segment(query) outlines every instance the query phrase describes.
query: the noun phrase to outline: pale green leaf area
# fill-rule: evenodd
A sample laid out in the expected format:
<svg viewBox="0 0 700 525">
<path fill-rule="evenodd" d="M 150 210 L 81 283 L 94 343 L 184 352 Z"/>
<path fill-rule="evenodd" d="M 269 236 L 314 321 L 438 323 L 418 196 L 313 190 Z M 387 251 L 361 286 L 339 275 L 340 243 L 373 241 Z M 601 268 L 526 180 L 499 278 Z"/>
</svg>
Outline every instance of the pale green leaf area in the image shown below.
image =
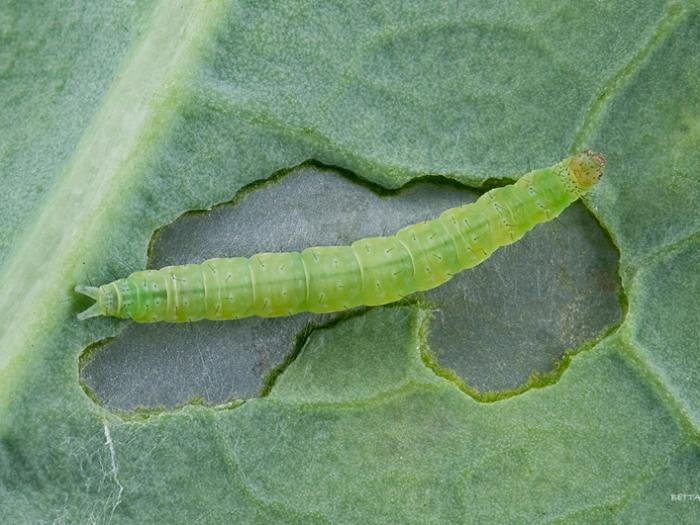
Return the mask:
<svg viewBox="0 0 700 525">
<path fill-rule="evenodd" d="M 455 372 L 466 387 L 490 397 L 523 388 L 532 374 L 546 375 L 557 368 L 562 354 L 598 338 L 620 321 L 620 310 L 616 252 L 591 215 L 578 203 L 556 220 L 541 226 L 520 242 L 503 249 L 478 268 L 455 276 L 449 283 L 422 296 L 407 298 L 432 312 L 432 320 L 427 326 L 427 343 L 438 364 Z M 219 206 L 210 213 L 189 213 L 159 231 L 151 247 L 150 268 L 240 254 L 248 256 L 258 252 L 300 250 L 307 246 L 347 244 L 362 237 L 391 234 L 407 224 L 433 217 L 448 208 L 475 200 L 476 194 L 463 186 L 426 181 L 412 184 L 399 192 L 382 192 L 328 169 L 306 166 L 245 191 L 230 204 Z M 248 319 L 233 323 L 203 322 L 182 325 L 163 323 L 154 326 L 131 323 L 116 339 L 90 350 L 83 359 L 82 377 L 89 389 L 110 408 L 123 409 L 179 405 L 194 397 L 218 404 L 230 399 L 255 397 L 266 391 L 283 364 L 303 342 L 309 326 L 319 326 L 344 316 L 304 315 L 273 319 Z"/>
<path fill-rule="evenodd" d="M 700 223 L 700 19 L 697 2 L 525 2 L 249 2 L 65 2 L 3 2 L 0 6 L 0 219 L 0 523 L 493 523 L 498 524 L 697 523 L 700 503 L 673 495 L 700 493 L 699 413 Z M 551 237 L 541 236 L 569 254 L 535 269 L 573 268 L 572 256 L 609 250 L 596 218 L 619 250 L 621 285 L 628 302 L 620 328 L 602 332 L 572 325 L 578 350 L 550 381 L 491 403 L 474 397 L 424 356 L 429 352 L 441 363 L 433 333 L 442 333 L 429 301 L 364 310 L 312 331 L 264 396 L 219 406 L 191 405 L 158 413 L 124 416 L 98 404 L 80 387 L 79 356 L 88 345 L 131 330 L 129 323 L 104 318 L 79 323 L 74 315 L 88 303 L 71 292 L 75 283 L 100 283 L 146 265 L 149 238 L 185 212 L 229 201 L 242 187 L 312 159 L 391 190 L 425 174 L 453 178 L 474 186 L 508 182 L 532 167 L 545 167 L 586 146 L 605 152 L 609 160 L 604 179 Z M 491 331 L 481 326 L 483 348 L 492 348 L 501 330 L 518 322 L 501 315 Z M 527 288 L 505 283 L 499 300 L 522 305 Z M 499 263 L 505 279 L 523 273 L 525 254 Z M 590 253 L 566 240 L 583 235 L 587 224 L 594 226 Z M 558 277 L 536 289 L 574 298 Z M 319 198 L 316 204 L 336 226 L 343 211 Z M 506 353 L 520 372 L 546 369 Z M 459 355 L 467 365 L 477 345 L 469 339 Z M 519 330 L 527 345 L 537 341 L 528 322 Z M 543 328 L 561 340 L 562 330 L 554 318 Z M 496 283 L 490 283 L 482 302 L 495 304 Z M 484 368 L 481 388 L 500 378 Z M 254 233 L 254 221 L 240 227 Z"/>
</svg>

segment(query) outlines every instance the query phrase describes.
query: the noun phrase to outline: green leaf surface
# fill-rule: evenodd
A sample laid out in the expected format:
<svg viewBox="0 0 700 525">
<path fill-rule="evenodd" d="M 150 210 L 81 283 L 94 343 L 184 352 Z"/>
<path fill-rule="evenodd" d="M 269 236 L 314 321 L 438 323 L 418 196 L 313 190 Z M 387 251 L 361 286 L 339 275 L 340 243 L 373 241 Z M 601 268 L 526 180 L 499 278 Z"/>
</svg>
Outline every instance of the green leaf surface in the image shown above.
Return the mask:
<svg viewBox="0 0 700 525">
<path fill-rule="evenodd" d="M 700 323 L 700 147 L 700 17 L 698 3 L 558 2 L 554 3 L 402 2 L 243 2 L 162 0 L 151 2 L 5 2 L 0 8 L 0 408 L 0 523 L 10 523 L 696 523 L 700 512 L 700 489 Z M 259 207 L 260 217 L 241 212 L 247 199 L 299 183 L 298 211 L 319 210 L 293 242 L 319 244 L 323 234 L 366 235 L 361 227 L 388 228 L 468 199 L 463 187 L 423 181 L 393 194 L 360 198 L 358 178 L 391 191 L 426 174 L 479 187 L 506 183 L 531 168 L 546 166 L 586 146 L 605 152 L 609 160 L 604 181 L 578 206 L 450 288 L 396 305 L 285 325 L 257 322 L 225 329 L 206 324 L 189 338 L 169 332 L 181 345 L 169 353 L 156 347 L 159 336 L 116 319 L 75 320 L 86 303 L 71 292 L 75 283 L 105 282 L 146 265 L 150 236 L 186 212 L 228 201 L 243 188 L 312 159 L 338 171 L 307 164 L 306 183 L 288 173 L 227 207 L 240 217 L 225 228 L 197 226 L 202 239 L 235 229 L 239 237 L 280 243 L 284 236 L 260 238 L 265 229 L 285 232 L 284 220 L 262 217 L 277 201 Z M 152 260 L 226 248 L 227 236 L 205 248 L 185 241 L 182 217 L 155 239 Z M 187 385 L 198 359 L 222 359 L 228 350 L 229 372 Z M 194 395 L 215 403 L 130 414 L 114 409 L 181 404 Z M 91 352 L 81 371 L 79 357 L 90 344 L 117 336 Z M 322 178 L 337 181 L 311 199 Z M 619 251 L 619 283 L 614 274 L 616 253 L 606 235 Z M 80 376 L 105 404 L 82 389 Z M 107 391 L 90 382 L 101 373 Z M 230 370 L 258 371 L 244 379 Z M 459 331 L 468 318 L 476 329 Z M 225 345 L 243 333 L 250 339 Z M 135 347 L 154 356 L 139 359 Z"/>
</svg>

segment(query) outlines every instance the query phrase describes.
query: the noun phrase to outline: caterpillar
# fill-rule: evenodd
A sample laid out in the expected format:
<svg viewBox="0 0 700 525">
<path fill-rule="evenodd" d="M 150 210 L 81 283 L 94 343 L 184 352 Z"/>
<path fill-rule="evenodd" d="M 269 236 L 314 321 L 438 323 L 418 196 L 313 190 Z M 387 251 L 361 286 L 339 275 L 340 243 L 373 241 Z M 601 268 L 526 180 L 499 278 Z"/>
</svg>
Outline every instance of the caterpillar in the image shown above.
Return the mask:
<svg viewBox="0 0 700 525">
<path fill-rule="evenodd" d="M 404 227 L 394 235 L 361 239 L 348 246 L 324 246 L 307 248 L 300 252 L 259 253 L 251 257 L 215 258 L 196 264 L 188 264 L 134 272 L 129 276 L 98 287 L 79 285 L 74 290 L 93 299 L 95 303 L 77 315 L 80 320 L 98 316 L 130 318 L 138 322 L 186 322 L 204 319 L 229 320 L 252 316 L 269 317 L 287 316 L 306 311 L 324 313 L 346 310 L 360 305 L 373 306 L 394 302 L 410 294 L 439 286 L 461 271 L 475 266 L 490 256 L 497 248 L 515 242 L 536 225 L 553 219 L 601 179 L 605 158 L 599 153 L 584 151 L 547 168 L 529 172 L 515 183 L 487 191 L 476 202 L 447 210 L 434 219 Z"/>
</svg>

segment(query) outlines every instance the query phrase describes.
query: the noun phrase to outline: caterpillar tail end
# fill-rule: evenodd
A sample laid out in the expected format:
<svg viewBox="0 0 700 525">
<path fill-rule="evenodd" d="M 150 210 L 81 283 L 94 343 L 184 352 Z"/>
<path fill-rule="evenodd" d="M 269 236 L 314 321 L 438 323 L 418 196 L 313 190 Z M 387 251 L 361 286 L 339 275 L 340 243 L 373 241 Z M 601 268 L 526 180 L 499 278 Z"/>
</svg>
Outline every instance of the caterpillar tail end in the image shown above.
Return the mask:
<svg viewBox="0 0 700 525">
<path fill-rule="evenodd" d="M 96 302 L 88 308 L 77 315 L 78 320 L 86 320 L 86 319 L 103 315 L 100 305 Z M 74 289 L 76 292 L 87 296 L 97 301 L 98 300 L 99 290 L 97 287 L 78 285 Z"/>
</svg>

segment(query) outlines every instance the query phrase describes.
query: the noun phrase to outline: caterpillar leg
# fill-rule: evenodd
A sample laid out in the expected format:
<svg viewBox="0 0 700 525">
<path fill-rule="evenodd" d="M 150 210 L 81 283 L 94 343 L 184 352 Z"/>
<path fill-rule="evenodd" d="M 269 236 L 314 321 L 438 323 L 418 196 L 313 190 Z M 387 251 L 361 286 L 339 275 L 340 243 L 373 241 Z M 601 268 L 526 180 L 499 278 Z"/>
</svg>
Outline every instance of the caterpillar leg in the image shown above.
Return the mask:
<svg viewBox="0 0 700 525">
<path fill-rule="evenodd" d="M 99 292 L 99 288 L 91 286 L 78 285 L 74 287 L 75 292 L 76 292 L 87 296 L 95 300 L 99 299 L 98 298 Z"/>
<path fill-rule="evenodd" d="M 103 315 L 100 305 L 96 302 L 84 311 L 79 313 L 76 317 L 80 320 L 84 320 L 89 318 Z M 99 290 L 97 287 L 78 285 L 74 289 L 76 292 L 87 296 L 97 301 L 98 300 Z"/>
</svg>

